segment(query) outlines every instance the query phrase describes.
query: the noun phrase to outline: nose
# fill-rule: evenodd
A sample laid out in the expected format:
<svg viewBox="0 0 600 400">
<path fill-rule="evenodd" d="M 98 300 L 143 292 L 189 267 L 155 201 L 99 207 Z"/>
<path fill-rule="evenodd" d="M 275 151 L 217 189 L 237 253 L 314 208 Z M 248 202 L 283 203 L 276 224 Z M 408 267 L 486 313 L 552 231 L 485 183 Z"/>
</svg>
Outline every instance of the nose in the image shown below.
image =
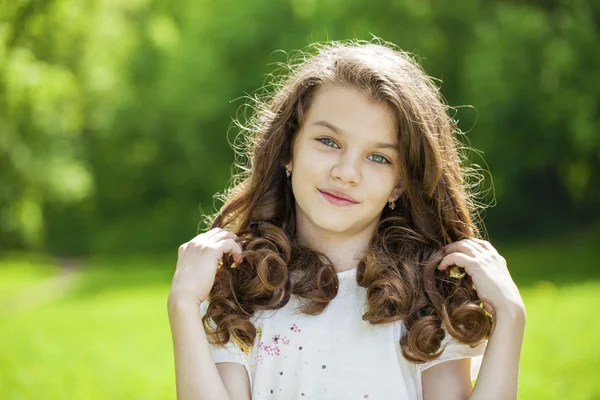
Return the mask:
<svg viewBox="0 0 600 400">
<path fill-rule="evenodd" d="M 331 170 L 331 174 L 332 178 L 339 180 L 346 184 L 358 184 L 361 180 L 361 162 L 362 164 L 361 156 L 357 155 L 352 155 L 349 151 L 340 156 L 336 163 Z"/>
</svg>

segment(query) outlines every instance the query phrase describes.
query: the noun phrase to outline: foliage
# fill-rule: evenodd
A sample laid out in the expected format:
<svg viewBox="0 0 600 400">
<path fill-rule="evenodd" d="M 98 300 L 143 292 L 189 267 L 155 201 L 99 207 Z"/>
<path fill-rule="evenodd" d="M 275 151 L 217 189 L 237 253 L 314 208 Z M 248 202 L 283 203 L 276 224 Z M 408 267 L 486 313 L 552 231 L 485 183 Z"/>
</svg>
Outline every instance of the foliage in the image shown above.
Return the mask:
<svg viewBox="0 0 600 400">
<path fill-rule="evenodd" d="M 442 92 L 451 105 L 474 105 L 457 109 L 456 118 L 473 146 L 485 154 L 473 153 L 473 163 L 488 163 L 495 191 L 490 191 L 486 202 L 499 204 L 487 215 L 488 225 L 499 234 L 530 233 L 553 229 L 563 224 L 597 219 L 600 195 L 599 76 L 598 30 L 600 3 L 589 0 L 521 1 L 408 1 L 386 4 L 355 0 L 220 1 L 108 0 L 27 0 L 2 3 L 0 32 L 0 249 L 26 248 L 68 255 L 145 252 L 170 249 L 196 235 L 201 211 L 213 210 L 213 194 L 227 185 L 234 159 L 230 144 L 237 133 L 230 119 L 239 116 L 245 97 L 261 86 L 267 74 L 276 70 L 273 63 L 286 61 L 286 54 L 319 40 L 370 39 L 373 34 L 418 55 L 429 74 L 442 80 Z"/>
</svg>

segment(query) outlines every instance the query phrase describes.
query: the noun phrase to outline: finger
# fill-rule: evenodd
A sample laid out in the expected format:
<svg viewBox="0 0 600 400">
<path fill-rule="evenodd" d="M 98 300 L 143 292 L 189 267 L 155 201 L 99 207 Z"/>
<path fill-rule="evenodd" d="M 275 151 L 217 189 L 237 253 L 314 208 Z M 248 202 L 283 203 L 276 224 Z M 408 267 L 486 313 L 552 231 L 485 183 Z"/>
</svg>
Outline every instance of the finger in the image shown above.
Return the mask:
<svg viewBox="0 0 600 400">
<path fill-rule="evenodd" d="M 178 254 L 180 254 L 186 250 L 184 249 L 186 249 L 189 242 L 187 242 L 182 244 L 181 244 L 178 249 Z"/>
<path fill-rule="evenodd" d="M 193 241 L 198 242 L 204 239 L 207 239 L 218 233 L 224 229 L 219 228 L 215 228 L 208 231 L 203 232 L 198 234 L 194 237 L 187 243 L 189 243 Z"/>
<path fill-rule="evenodd" d="M 443 258 L 437 268 L 441 270 L 446 270 L 449 266 L 454 265 L 464 268 L 466 272 L 470 274 L 469 270 L 470 271 L 477 266 L 476 260 L 472 257 L 463 253 L 455 252 L 448 255 Z"/>
<path fill-rule="evenodd" d="M 220 228 L 216 228 L 205 234 L 198 235 L 189 242 L 192 244 L 197 245 L 201 245 L 204 243 L 217 242 L 226 238 L 231 238 L 235 239 L 236 237 L 235 235 L 228 231 Z"/>
<path fill-rule="evenodd" d="M 241 255 L 243 251 L 241 245 L 237 243 L 234 239 L 228 238 L 216 243 L 219 248 L 223 254 L 230 254 L 234 260 L 239 263 L 243 260 Z"/>
<path fill-rule="evenodd" d="M 472 257 L 476 257 L 480 251 L 480 247 L 475 247 L 479 245 L 469 243 L 467 239 L 463 239 L 452 243 L 446 246 L 445 249 L 446 254 L 449 254 L 453 252 L 458 252 L 463 253 Z"/>
<path fill-rule="evenodd" d="M 497 252 L 495 248 L 489 242 L 482 239 L 476 238 L 474 238 L 470 239 L 479 244 L 483 247 L 489 251 L 496 252 Z"/>
<path fill-rule="evenodd" d="M 238 242 L 239 238 L 238 236 L 228 231 L 223 231 L 213 236 L 211 240 L 215 241 L 213 242 L 218 242 L 222 241 L 226 239 L 230 239 L 237 243 L 240 250 L 240 254 L 232 254 L 232 258 L 234 259 L 234 262 L 239 264 L 243 261 L 243 257 L 241 254 L 243 251 L 242 245 Z"/>
<path fill-rule="evenodd" d="M 202 234 L 204 237 L 208 239 L 213 237 L 213 236 L 222 232 L 226 232 L 226 230 L 222 228 L 218 227 L 216 227 Z"/>
<path fill-rule="evenodd" d="M 242 256 L 241 257 L 242 247 L 235 241 L 239 238 L 234 234 L 222 228 L 216 228 L 204 234 L 199 235 L 188 242 L 184 248 L 180 247 L 180 251 L 185 251 L 186 248 L 190 246 L 197 246 L 200 248 L 208 247 L 216 250 L 220 250 L 219 242 L 220 243 L 225 240 L 230 240 L 237 244 L 239 252 L 231 253 L 235 263 L 240 263 L 244 260 Z M 223 254 L 221 254 L 216 258 L 220 261 Z M 225 253 L 222 250 L 221 253 Z M 207 236 L 209 234 L 212 236 Z"/>
<path fill-rule="evenodd" d="M 465 239 L 465 244 L 469 246 L 479 253 L 483 253 L 488 251 L 486 248 L 476 241 L 475 241 L 471 238 L 467 239 Z"/>
<path fill-rule="evenodd" d="M 217 233 L 210 237 L 211 241 L 216 242 L 229 238 L 235 240 L 239 239 L 236 235 L 228 231 L 224 230 L 222 231 Z"/>
</svg>

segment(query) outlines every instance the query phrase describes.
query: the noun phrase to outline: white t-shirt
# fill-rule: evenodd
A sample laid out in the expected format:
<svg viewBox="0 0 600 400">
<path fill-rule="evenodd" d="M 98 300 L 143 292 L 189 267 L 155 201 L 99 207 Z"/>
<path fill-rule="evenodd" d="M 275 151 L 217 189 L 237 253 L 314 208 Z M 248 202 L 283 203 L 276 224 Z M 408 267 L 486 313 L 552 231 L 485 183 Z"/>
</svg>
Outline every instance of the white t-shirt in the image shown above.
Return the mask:
<svg viewBox="0 0 600 400">
<path fill-rule="evenodd" d="M 338 294 L 321 314 L 314 316 L 303 314 L 295 308 L 301 303 L 295 295 L 283 308 L 273 311 L 258 311 L 249 319 L 257 327 L 257 334 L 253 348 L 247 348 L 234 339 L 224 346 L 214 346 L 209 344 L 214 362 L 233 362 L 243 364 L 248 372 L 253 400 L 272 399 L 332 399 L 409 400 L 422 399 L 421 372 L 442 361 L 473 357 L 471 364 L 471 380 L 476 379 L 487 341 L 474 348 L 458 342 L 447 333 L 442 345 L 447 343 L 446 349 L 438 359 L 422 364 L 414 364 L 404 358 L 399 344 L 400 336 L 406 332 L 402 321 L 383 325 L 372 325 L 362 317 L 366 296 L 366 289 L 357 285 L 356 268 L 338 273 L 339 287 Z M 201 306 L 201 315 L 205 315 L 207 304 L 206 300 Z"/>
</svg>

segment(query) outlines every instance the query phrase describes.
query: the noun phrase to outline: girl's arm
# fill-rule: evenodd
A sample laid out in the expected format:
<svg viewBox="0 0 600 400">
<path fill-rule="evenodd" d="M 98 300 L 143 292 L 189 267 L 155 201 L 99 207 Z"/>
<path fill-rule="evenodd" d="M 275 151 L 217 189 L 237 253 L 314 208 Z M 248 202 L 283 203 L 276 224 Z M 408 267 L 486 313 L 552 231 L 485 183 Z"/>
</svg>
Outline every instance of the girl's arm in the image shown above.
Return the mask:
<svg viewBox="0 0 600 400">
<path fill-rule="evenodd" d="M 194 302 L 169 299 L 168 306 L 168 312 L 173 341 L 176 377 L 177 400 L 251 400 L 249 379 L 243 367 L 238 371 L 226 366 L 222 368 L 226 375 L 222 378 L 212 358 L 208 342 L 201 319 L 198 305 Z"/>
<path fill-rule="evenodd" d="M 471 277 L 478 294 L 488 312 L 492 312 L 487 303 L 493 304 L 495 311 L 495 326 L 490 335 L 476 384 L 469 396 L 470 386 L 469 376 L 464 368 L 465 362 L 455 361 L 441 363 L 423 372 L 424 400 L 447 399 L 517 399 L 519 364 L 526 318 L 525 307 L 517 287 L 509 273 L 506 261 L 489 242 L 476 238 L 458 240 L 446 246 L 446 256 L 442 259 L 438 268 L 444 270 L 453 265 L 464 269 Z M 469 388 L 464 390 L 468 382 Z M 454 379 L 446 377 L 459 377 Z M 445 382 L 442 386 L 439 382 Z"/>
<path fill-rule="evenodd" d="M 493 400 L 516 399 L 518 390 L 518 379 L 520 355 L 526 318 L 525 309 L 518 305 L 497 309 L 495 329 L 491 334 L 488 342 L 479 374 L 475 386 L 471 393 L 469 359 L 443 362 L 424 371 L 422 376 L 423 392 L 423 400 L 467 399 L 476 400 L 480 399 Z"/>
</svg>

